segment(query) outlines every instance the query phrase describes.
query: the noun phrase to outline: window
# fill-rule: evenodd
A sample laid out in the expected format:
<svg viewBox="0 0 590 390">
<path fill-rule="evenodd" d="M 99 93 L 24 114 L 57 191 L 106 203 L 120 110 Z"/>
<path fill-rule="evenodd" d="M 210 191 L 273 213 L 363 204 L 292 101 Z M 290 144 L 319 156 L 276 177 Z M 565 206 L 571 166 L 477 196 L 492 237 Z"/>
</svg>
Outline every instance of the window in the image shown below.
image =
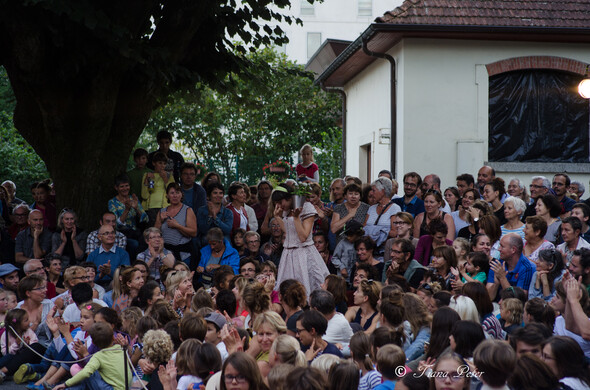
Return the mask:
<svg viewBox="0 0 590 390">
<path fill-rule="evenodd" d="M 358 0 L 358 16 L 372 16 L 372 0 Z"/>
<path fill-rule="evenodd" d="M 589 143 L 589 102 L 577 94 L 577 85 L 581 80 L 581 76 L 563 71 L 527 69 L 493 75 L 489 80 L 489 146 L 488 155 L 489 161 L 502 162 L 541 162 L 586 163 L 590 162 Z"/>
<path fill-rule="evenodd" d="M 314 16 L 315 14 L 314 6 L 311 4 L 306 0 L 301 0 L 301 4 L 300 15 L 303 16 Z"/>
<path fill-rule="evenodd" d="M 307 58 L 310 59 L 320 46 L 321 44 L 321 33 L 315 33 L 309 32 L 307 35 Z"/>
</svg>

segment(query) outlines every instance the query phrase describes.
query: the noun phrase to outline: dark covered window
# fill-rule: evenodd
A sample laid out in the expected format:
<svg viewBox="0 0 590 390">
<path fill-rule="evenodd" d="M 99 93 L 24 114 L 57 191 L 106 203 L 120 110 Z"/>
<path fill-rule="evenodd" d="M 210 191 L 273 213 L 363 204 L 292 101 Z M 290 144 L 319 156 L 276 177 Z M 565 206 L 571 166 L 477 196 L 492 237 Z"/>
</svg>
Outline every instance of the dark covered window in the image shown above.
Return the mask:
<svg viewBox="0 0 590 390">
<path fill-rule="evenodd" d="M 489 78 L 489 161 L 502 162 L 556 162 L 589 163 L 589 103 L 577 93 L 577 86 L 583 77 L 572 73 L 550 70 L 521 70 L 499 74 Z"/>
</svg>

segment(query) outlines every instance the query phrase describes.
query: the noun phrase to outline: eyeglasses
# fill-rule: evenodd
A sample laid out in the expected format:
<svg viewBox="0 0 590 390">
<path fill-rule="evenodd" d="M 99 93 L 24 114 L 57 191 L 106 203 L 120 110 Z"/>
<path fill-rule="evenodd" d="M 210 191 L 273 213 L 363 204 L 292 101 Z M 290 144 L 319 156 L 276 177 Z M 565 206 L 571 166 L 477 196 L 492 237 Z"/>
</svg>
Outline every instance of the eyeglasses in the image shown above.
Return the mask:
<svg viewBox="0 0 590 390">
<path fill-rule="evenodd" d="M 31 290 L 36 291 L 40 291 L 47 290 L 47 287 L 45 286 L 42 286 L 34 288 Z"/>
<path fill-rule="evenodd" d="M 407 224 L 406 222 L 402 221 L 397 221 L 392 223 L 395 225 L 402 225 Z"/>
<path fill-rule="evenodd" d="M 437 194 L 441 195 L 441 194 L 438 190 L 432 189 L 428 189 L 430 190 L 427 190 L 425 194 Z"/>
<path fill-rule="evenodd" d="M 234 376 L 235 375 L 229 375 L 227 374 L 223 376 L 224 378 L 225 383 L 233 383 L 234 379 L 237 383 L 243 383 L 246 381 L 246 377 L 243 375 L 239 374 Z"/>
<path fill-rule="evenodd" d="M 404 187 L 415 188 L 417 188 L 417 184 L 413 183 L 404 182 L 403 185 L 404 183 Z"/>
<path fill-rule="evenodd" d="M 39 267 L 37 268 L 32 269 L 27 273 L 35 273 L 41 270 L 43 270 L 43 267 Z"/>
<path fill-rule="evenodd" d="M 115 232 L 113 231 L 108 231 L 110 232 L 105 232 L 100 235 L 104 236 L 114 236 L 115 234 Z"/>
<path fill-rule="evenodd" d="M 296 330 L 296 334 L 299 334 L 307 330 L 305 329 L 301 329 L 297 328 Z"/>
<path fill-rule="evenodd" d="M 402 251 L 391 249 L 391 251 L 389 252 L 396 254 L 401 254 L 405 252 Z"/>
<path fill-rule="evenodd" d="M 538 189 L 545 188 L 545 186 L 541 185 L 530 184 L 529 187 L 532 188 Z"/>
<path fill-rule="evenodd" d="M 463 379 L 464 377 L 460 374 L 456 372 L 434 371 L 432 374 L 437 382 L 443 382 L 448 378 L 450 378 L 452 382 L 457 382 Z"/>
</svg>

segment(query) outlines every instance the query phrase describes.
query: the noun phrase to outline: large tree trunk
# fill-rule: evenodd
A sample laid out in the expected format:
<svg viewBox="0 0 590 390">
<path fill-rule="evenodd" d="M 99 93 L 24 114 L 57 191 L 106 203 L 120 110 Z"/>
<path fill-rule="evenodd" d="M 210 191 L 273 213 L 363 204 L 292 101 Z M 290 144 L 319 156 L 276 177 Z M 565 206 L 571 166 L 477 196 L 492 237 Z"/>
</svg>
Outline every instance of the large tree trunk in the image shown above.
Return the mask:
<svg viewBox="0 0 590 390">
<path fill-rule="evenodd" d="M 71 49 L 65 50 L 47 37 L 47 26 L 42 27 L 35 17 L 21 17 L 7 22 L 4 27 L 10 34 L 9 56 L 0 59 L 4 64 L 17 100 L 14 116 L 15 127 L 32 146 L 46 164 L 55 185 L 58 210 L 64 207 L 71 207 L 77 212 L 81 225 L 87 229 L 95 228 L 101 215 L 107 208 L 107 200 L 114 195 L 113 180 L 115 176 L 125 170 L 127 160 L 155 105 L 157 93 L 154 85 L 143 81 L 141 76 L 134 77 L 133 63 L 124 57 L 114 57 L 108 48 L 88 50 L 80 49 L 79 59 Z M 81 31 L 72 30 L 63 40 L 79 40 L 84 38 L 74 36 Z M 97 37 L 86 36 L 89 45 L 100 46 L 101 42 L 91 41 Z M 39 18 L 44 17 L 46 13 L 40 13 Z"/>
</svg>

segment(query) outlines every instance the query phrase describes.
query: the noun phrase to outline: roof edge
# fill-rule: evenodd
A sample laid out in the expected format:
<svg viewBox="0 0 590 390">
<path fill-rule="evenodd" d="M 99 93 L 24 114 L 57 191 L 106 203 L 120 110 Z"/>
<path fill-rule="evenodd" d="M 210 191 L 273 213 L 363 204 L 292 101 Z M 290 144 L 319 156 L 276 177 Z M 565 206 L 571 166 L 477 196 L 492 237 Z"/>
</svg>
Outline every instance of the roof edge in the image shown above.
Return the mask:
<svg viewBox="0 0 590 390">
<path fill-rule="evenodd" d="M 505 34 L 540 35 L 588 36 L 590 43 L 590 28 L 583 28 L 575 27 L 571 28 L 557 27 L 533 27 L 511 26 L 495 26 L 461 25 L 398 24 L 382 23 L 371 23 L 363 33 L 344 50 L 316 80 L 315 84 L 322 83 L 329 77 L 351 56 L 357 51 L 362 49 L 363 40 L 370 41 L 378 32 L 397 32 L 402 34 L 414 32 L 427 33 L 433 33 L 432 38 L 437 38 L 437 33 L 485 33 L 499 35 Z"/>
</svg>

